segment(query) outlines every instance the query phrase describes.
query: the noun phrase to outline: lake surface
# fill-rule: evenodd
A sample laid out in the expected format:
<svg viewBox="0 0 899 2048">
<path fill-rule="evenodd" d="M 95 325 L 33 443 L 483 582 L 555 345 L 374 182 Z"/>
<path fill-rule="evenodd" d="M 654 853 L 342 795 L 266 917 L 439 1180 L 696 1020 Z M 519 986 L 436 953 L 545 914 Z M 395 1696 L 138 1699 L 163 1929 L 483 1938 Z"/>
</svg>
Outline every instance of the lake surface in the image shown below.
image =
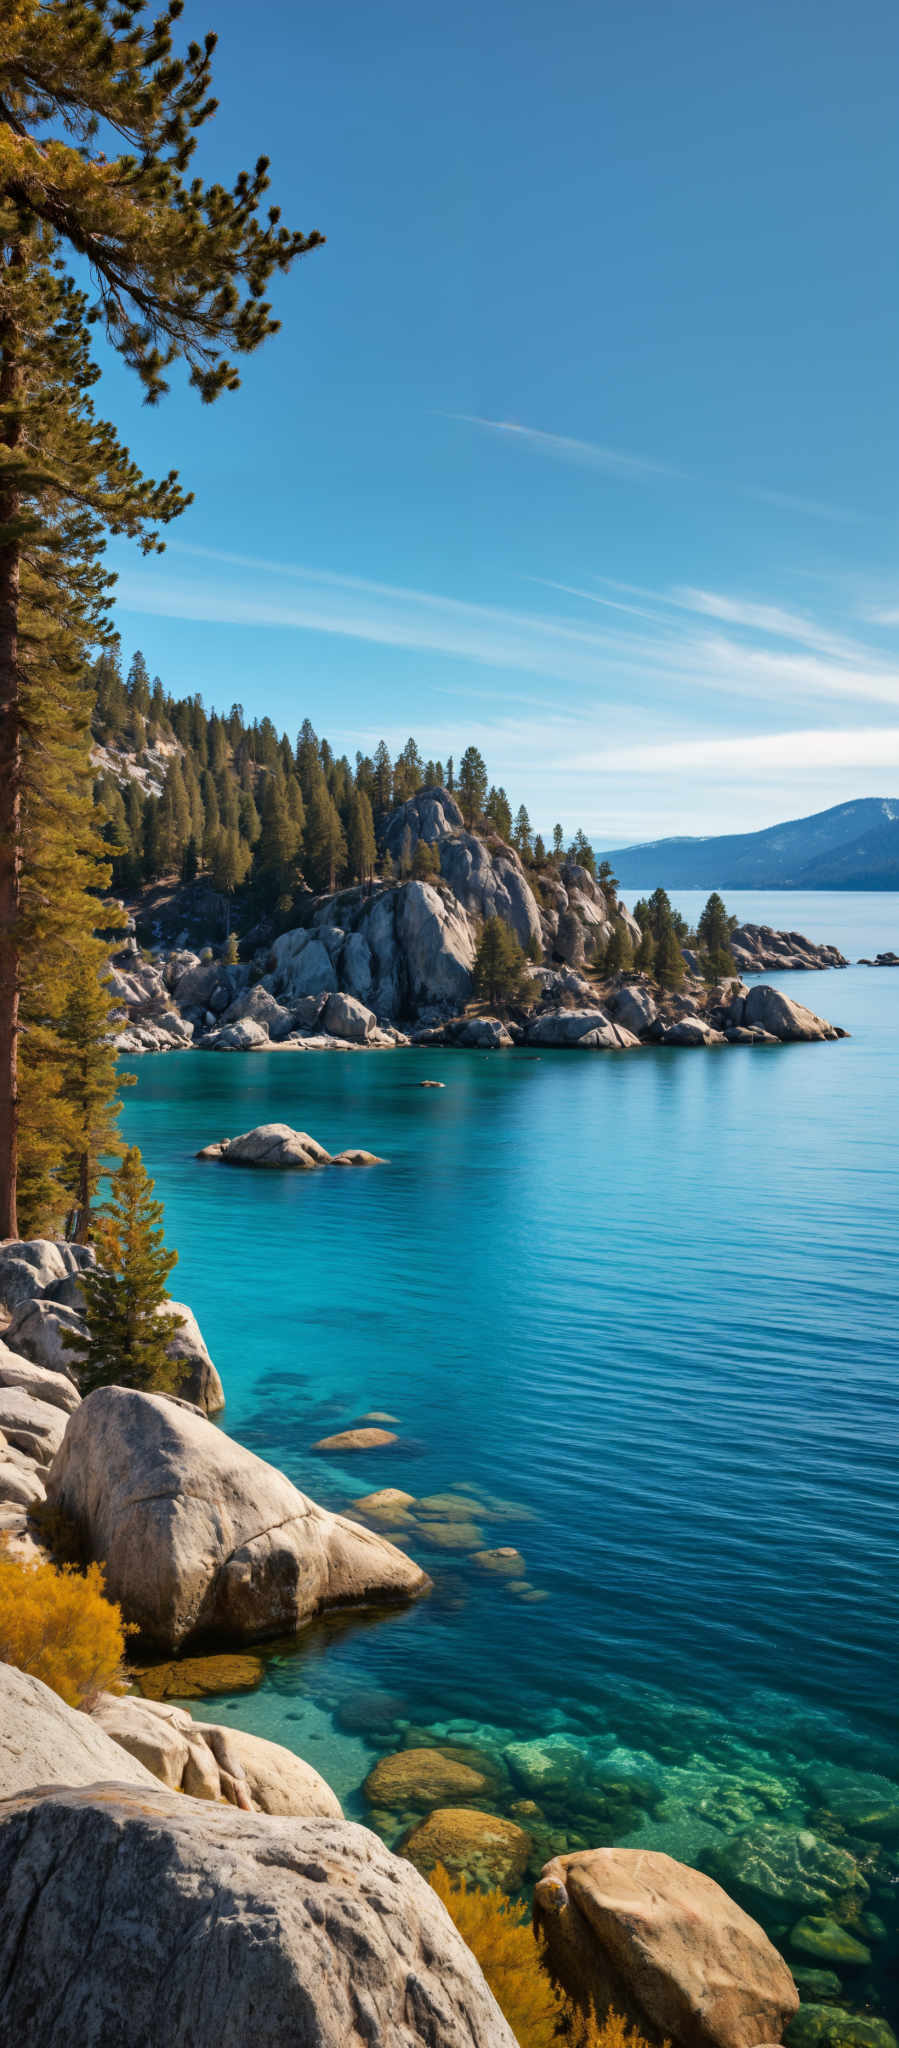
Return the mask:
<svg viewBox="0 0 899 2048">
<path fill-rule="evenodd" d="M 899 1109 L 899 969 L 778 976 L 778 985 L 853 1033 L 834 1045 L 609 1054 L 409 1052 L 144 1057 L 125 1101 L 124 1132 L 144 1150 L 181 1261 L 172 1285 L 195 1309 L 226 1386 L 228 1430 L 334 1508 L 387 1485 L 424 1499 L 453 1495 L 399 1532 L 434 1578 L 434 1594 L 405 1613 L 324 1624 L 270 1656 L 259 1690 L 195 1707 L 291 1745 L 331 1778 L 351 1816 L 371 1817 L 360 1787 L 379 1755 L 410 1745 L 458 1742 L 488 1753 L 502 1779 L 498 1809 L 535 1797 L 533 1870 L 554 1847 L 601 1841 L 639 1842 L 714 1868 L 801 1967 L 838 1974 L 804 1996 L 897 2018 L 899 1850 L 896 1293 Z M 272 1119 L 309 1130 L 331 1150 L 363 1145 L 389 1160 L 376 1169 L 279 1176 L 226 1171 L 193 1158 L 200 1145 Z M 834 941 L 853 956 L 899 946 L 899 899 L 777 896 L 727 899 L 738 915 Z M 326 1460 L 312 1444 L 374 1410 L 397 1417 L 397 1446 Z M 842 1918 L 867 1961 L 843 1962 L 793 1937 L 807 1915 Z M 516 1578 L 491 1573 L 472 1553 L 504 1545 L 523 1554 Z M 795 1875 L 798 1832 L 813 1830 L 811 1898 Z M 410 1815 L 376 1811 L 375 1822 L 395 1842 Z M 692 916 L 693 892 L 674 898 Z"/>
</svg>

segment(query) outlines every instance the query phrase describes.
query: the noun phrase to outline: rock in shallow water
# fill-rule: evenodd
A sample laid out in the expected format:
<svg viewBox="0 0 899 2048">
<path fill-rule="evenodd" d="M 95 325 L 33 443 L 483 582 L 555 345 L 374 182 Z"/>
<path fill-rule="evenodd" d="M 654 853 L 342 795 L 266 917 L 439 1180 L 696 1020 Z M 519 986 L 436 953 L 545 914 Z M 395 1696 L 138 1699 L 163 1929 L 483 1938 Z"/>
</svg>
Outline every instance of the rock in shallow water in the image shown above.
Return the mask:
<svg viewBox="0 0 899 2048">
<path fill-rule="evenodd" d="M 759 2042 L 777 2043 L 800 2001 L 788 1968 L 759 1926 L 711 1879 L 661 1853 L 627 1849 L 595 1849 L 555 1858 L 546 1866 L 535 1891 L 535 1923 L 547 1942 L 551 1967 L 583 2008 L 614 2006 L 656 2037 L 668 2037 L 679 2048 L 755 2048 Z"/>
<path fill-rule="evenodd" d="M 805 1828 L 799 1829 L 764 1821 L 740 1833 L 708 1854 L 707 1866 L 720 1883 L 738 1896 L 755 1897 L 764 1908 L 774 1903 L 803 1906 L 827 1906 L 837 1899 L 856 1900 L 867 1893 L 868 1886 L 850 1851 Z"/>
<path fill-rule="evenodd" d="M 498 1886 L 504 1891 L 516 1892 L 523 1881 L 531 1851 L 531 1839 L 528 1833 L 510 1820 L 469 1807 L 443 1807 L 433 1811 L 402 1838 L 399 1848 L 422 1872 L 430 1872 L 438 1862 L 452 1874 L 464 1873 L 470 1880 L 486 1888 Z"/>
<path fill-rule="evenodd" d="M 429 1885 L 367 1830 L 338 1821 L 283 1819 L 197 1805 L 154 1786 L 67 1792 L 15 1802 L 0 1816 L 0 1894 L 5 1900 L 0 1952 L 0 2035 L 5 2040 L 68 2048 L 76 2041 L 113 2042 L 120 2048 L 181 2043 L 203 2048 L 346 2048 L 355 2040 L 376 2048 L 511 2048 L 516 2044 L 473 1959 Z"/>
<path fill-rule="evenodd" d="M 427 1589 L 426 1574 L 383 1537 L 328 1513 L 292 1486 L 285 1476 L 233 1441 L 193 1410 L 163 1397 L 112 1387 L 92 1392 L 73 1416 L 47 1480 L 48 1498 L 76 1523 L 90 1555 L 105 1561 L 108 1596 L 119 1603 L 150 1645 L 169 1650 L 205 1635 L 243 1643 L 296 1630 L 305 1619 L 334 1605 L 408 1599 Z"/>
</svg>

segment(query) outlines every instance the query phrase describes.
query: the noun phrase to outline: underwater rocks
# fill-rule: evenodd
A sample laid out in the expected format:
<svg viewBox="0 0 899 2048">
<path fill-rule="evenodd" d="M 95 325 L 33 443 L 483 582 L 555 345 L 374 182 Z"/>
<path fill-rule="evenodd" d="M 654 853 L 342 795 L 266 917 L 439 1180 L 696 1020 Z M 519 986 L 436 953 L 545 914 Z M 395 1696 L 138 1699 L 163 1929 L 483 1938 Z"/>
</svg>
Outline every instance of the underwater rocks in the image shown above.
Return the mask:
<svg viewBox="0 0 899 2048">
<path fill-rule="evenodd" d="M 406 1808 L 429 1810 L 448 1803 L 463 1803 L 483 1797 L 490 1791 L 490 1781 L 482 1771 L 440 1749 L 419 1748 L 400 1751 L 382 1758 L 370 1773 L 363 1788 L 370 1806 L 399 1812 Z"/>
<path fill-rule="evenodd" d="M 385 1162 L 369 1151 L 351 1150 L 332 1156 L 307 1133 L 297 1131 L 285 1124 L 271 1122 L 234 1138 L 209 1144 L 195 1155 L 202 1160 L 217 1160 L 228 1165 L 301 1171 L 328 1165 L 367 1165 Z"/>
<path fill-rule="evenodd" d="M 311 1448 L 317 1452 L 354 1452 L 382 1448 L 399 1442 L 396 1433 L 378 1426 L 350 1428 L 318 1440 Z"/>
<path fill-rule="evenodd" d="M 787 2048 L 897 2048 L 896 2036 L 886 2020 L 874 2013 L 852 2014 L 840 2007 L 823 2004 L 803 2003 L 790 2025 L 786 2036 Z"/>
<path fill-rule="evenodd" d="M 472 1807 L 447 1807 L 436 1809 L 403 1836 L 397 1847 L 423 1873 L 429 1873 L 438 1862 L 453 1875 L 463 1873 L 472 1881 L 486 1888 L 497 1886 L 508 1892 L 516 1892 L 523 1882 L 531 1852 L 530 1835 L 513 1821 Z"/>
<path fill-rule="evenodd" d="M 713 1880 L 663 1854 L 629 1849 L 597 1849 L 552 1859 L 546 1866 L 534 1892 L 535 1927 L 546 1943 L 552 1971 L 584 2010 L 613 2008 L 629 2016 L 653 2038 L 666 2037 L 678 2048 L 755 2048 L 759 2042 L 776 2043 L 799 2006 L 798 1994 L 786 1964 L 761 1929 Z"/>
<path fill-rule="evenodd" d="M 129 1667 L 128 1675 L 144 1697 L 154 1700 L 205 1698 L 223 1694 L 255 1690 L 261 1684 L 265 1671 L 264 1659 L 247 1652 L 231 1652 L 200 1656 L 188 1656 L 171 1662 Z"/>
<path fill-rule="evenodd" d="M 871 1951 L 846 1928 L 828 1916 L 805 1916 L 793 1927 L 789 1939 L 791 1948 L 822 1959 L 851 1966 L 871 1963 Z"/>
<path fill-rule="evenodd" d="M 366 1830 L 337 1820 L 281 1818 L 195 1803 L 153 1784 L 29 1795 L 6 1806 L 0 1816 L 0 1894 L 4 1899 L 0 2004 L 0 2038 L 24 2044 L 39 2037 L 42 2048 L 71 2048 L 75 2038 L 116 2042 L 116 2048 L 144 2048 L 150 2042 L 219 2048 L 238 2043 L 270 2048 L 314 2040 L 318 2048 L 345 2048 L 354 2039 L 387 2048 L 516 2048 L 475 1961 L 430 1886 Z"/>
<path fill-rule="evenodd" d="M 294 1488 L 284 1475 L 226 1436 L 184 1403 L 111 1386 L 91 1393 L 73 1416 L 47 1479 L 48 1499 L 74 1522 L 89 1555 L 105 1562 L 108 1597 L 119 1602 L 148 1645 L 174 1650 L 206 1633 L 237 1644 L 296 1630 L 305 1619 L 334 1605 L 411 1599 L 428 1587 L 426 1575 L 383 1537 L 328 1513 Z"/>
<path fill-rule="evenodd" d="M 830 1906 L 835 1901 L 861 1901 L 869 1888 L 852 1853 L 807 1828 L 790 1828 L 773 1821 L 761 1821 L 710 1852 L 705 1866 L 736 1897 L 747 1896 L 764 1906 Z"/>
</svg>

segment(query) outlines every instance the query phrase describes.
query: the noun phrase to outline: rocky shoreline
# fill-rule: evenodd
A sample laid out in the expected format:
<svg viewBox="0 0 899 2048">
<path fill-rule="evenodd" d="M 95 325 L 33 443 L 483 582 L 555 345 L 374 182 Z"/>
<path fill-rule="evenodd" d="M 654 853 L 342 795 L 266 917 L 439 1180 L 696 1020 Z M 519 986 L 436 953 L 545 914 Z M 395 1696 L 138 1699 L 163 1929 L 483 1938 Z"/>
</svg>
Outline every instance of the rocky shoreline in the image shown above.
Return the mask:
<svg viewBox="0 0 899 2048">
<path fill-rule="evenodd" d="M 750 1042 L 727 1035 L 744 1027 L 740 1004 L 761 999 L 740 984 L 729 999 L 703 982 L 698 956 L 684 946 L 685 983 L 678 995 L 663 997 L 648 977 L 626 972 L 605 977 L 588 966 L 598 944 L 604 947 L 617 928 L 636 946 L 642 931 L 632 913 L 576 862 L 529 872 L 512 846 L 466 829 L 453 795 L 436 787 L 422 791 L 398 810 L 386 829 L 387 854 L 426 848 L 434 867 L 429 879 L 390 880 L 299 899 L 302 922 L 280 931 L 257 928 L 242 939 L 240 960 L 226 961 L 207 948 L 200 954 L 180 942 L 143 954 L 133 935 L 114 956 L 111 979 L 123 1056 L 188 1047 L 216 1051 L 389 1050 L 398 1046 L 439 1043 L 497 1050 L 516 1043 L 624 1051 L 645 1042 L 678 1045 Z M 483 921 L 501 916 L 529 957 L 528 988 L 522 1002 L 503 1020 L 472 1013 L 475 957 Z M 848 964 L 836 948 L 747 924 L 732 932 L 732 955 L 740 973 L 841 967 Z M 747 1027 L 782 1040 L 840 1037 L 840 1031 L 793 1004 L 803 1023 L 783 1030 L 787 1012 L 778 1007 L 776 1025 L 760 1015 Z"/>
<path fill-rule="evenodd" d="M 250 2038 L 268 2048 L 299 2040 L 297 1999 L 324 2048 L 354 2039 L 362 1997 L 365 2040 L 378 2048 L 516 2048 L 511 2032 L 425 1875 L 436 1862 L 514 1891 L 536 1874 L 535 1913 L 557 1977 L 575 2000 L 625 2012 L 651 2043 L 667 2036 L 675 2048 L 755 2048 L 787 2038 L 790 2048 L 896 2048 L 886 2022 L 856 2020 L 837 2004 L 803 2003 L 784 1959 L 752 1915 L 753 1889 L 783 1867 L 786 1900 L 806 1898 L 811 1955 L 828 1910 L 854 1914 L 853 1885 L 864 1887 L 851 1856 L 815 1835 L 757 1821 L 719 1870 L 695 1870 L 656 1850 L 592 1846 L 589 1827 L 622 1829 L 640 1785 L 559 1732 L 526 1742 L 509 1734 L 494 1757 L 464 1725 L 404 1734 L 404 1746 L 375 1765 L 364 1788 L 372 1818 L 391 1843 L 344 1819 L 335 1793 L 302 1757 L 233 1726 L 197 1720 L 165 1696 L 175 1663 L 140 1673 L 140 1694 L 101 1695 L 90 1714 L 69 1708 L 35 1678 L 0 1664 L 0 1896 L 8 1966 L 0 1993 L 0 2025 L 23 2042 L 39 2010 L 42 2045 L 69 2048 L 74 1986 L 116 2041 L 186 2040 L 200 2048 Z M 227 1685 L 252 1645 L 293 1633 L 326 1608 L 405 1602 L 428 1594 L 429 1577 L 399 1543 L 429 1546 L 442 1530 L 484 1543 L 471 1515 L 493 1511 L 456 1496 L 418 1501 L 389 1487 L 360 1498 L 346 1516 L 328 1512 L 213 1424 L 193 1401 L 108 1387 L 81 1398 L 59 1340 L 67 1319 L 82 1315 L 77 1278 L 91 1254 L 47 1239 L 0 1246 L 0 1297 L 10 1317 L 0 1349 L 0 1536 L 23 1561 L 42 1556 L 42 1501 L 83 1557 L 103 1559 L 108 1590 L 157 1660 L 230 1647 L 207 1662 Z M 574 1769 L 588 1835 L 560 1854 L 552 1815 Z M 476 1555 L 524 1596 L 524 1559 L 503 1545 Z M 391 1446 L 394 1432 L 378 1426 L 340 1434 L 316 1447 L 344 1454 L 372 1438 Z M 186 1960 L 182 1930 L 188 1900 L 209 1901 Z M 194 1319 L 184 1370 L 195 1371 L 198 1344 L 215 1375 Z M 123 1932 L 140 1900 L 139 1951 Z M 828 1940 L 854 1941 L 850 1929 L 836 1924 Z M 828 1973 L 805 1970 L 814 1994 Z M 111 1942 L 123 1969 L 108 1968 Z"/>
</svg>

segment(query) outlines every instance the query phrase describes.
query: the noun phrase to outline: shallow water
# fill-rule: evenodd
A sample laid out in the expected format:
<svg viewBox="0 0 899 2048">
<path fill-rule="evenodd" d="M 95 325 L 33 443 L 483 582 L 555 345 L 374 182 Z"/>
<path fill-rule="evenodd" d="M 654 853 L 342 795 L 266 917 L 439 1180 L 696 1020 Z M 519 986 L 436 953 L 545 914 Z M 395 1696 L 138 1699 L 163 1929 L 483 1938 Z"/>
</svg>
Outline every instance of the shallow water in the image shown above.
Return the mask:
<svg viewBox="0 0 899 2048">
<path fill-rule="evenodd" d="M 378 1755 L 420 1742 L 462 1741 L 490 1754 L 502 1780 L 493 1802 L 505 1810 L 538 1789 L 533 1870 L 553 1846 L 603 1840 L 643 1842 L 696 1862 L 722 1857 L 741 1830 L 775 1827 L 784 1857 L 801 1826 L 851 1851 L 859 1885 L 808 1904 L 764 1891 L 741 1894 L 799 1966 L 839 1972 L 839 2002 L 896 2016 L 899 1752 L 895 1717 L 899 1460 L 895 1366 L 899 970 L 779 976 L 779 985 L 853 1032 L 837 1045 L 604 1055 L 426 1052 L 145 1057 L 123 1113 L 166 1202 L 167 1235 L 181 1252 L 175 1290 L 193 1305 L 225 1382 L 229 1431 L 337 1508 L 383 1485 L 423 1497 L 469 1488 L 478 1504 L 403 1532 L 434 1580 L 434 1594 L 404 1614 L 332 1620 L 270 1657 L 260 1690 L 196 1707 L 290 1744 L 326 1773 L 354 1816 L 369 1816 L 361 1784 Z M 196 1162 L 200 1145 L 275 1118 L 309 1130 L 331 1150 L 365 1145 L 391 1162 L 376 1169 L 265 1177 Z M 778 895 L 737 913 L 834 940 L 854 955 L 896 944 L 893 898 L 865 899 L 858 944 L 833 919 L 799 920 L 793 899 Z M 807 1914 L 843 1915 L 872 1959 L 851 1967 L 790 1945 L 792 1927 Z M 311 1445 L 375 1409 L 399 1418 L 396 1447 L 326 1460 Z M 504 1545 L 523 1553 L 524 1582 L 485 1571 L 471 1550 Z M 522 1757 L 510 1744 L 566 1732 L 579 1748 Z M 378 1811 L 378 1822 L 393 1841 L 410 1814 Z"/>
</svg>

